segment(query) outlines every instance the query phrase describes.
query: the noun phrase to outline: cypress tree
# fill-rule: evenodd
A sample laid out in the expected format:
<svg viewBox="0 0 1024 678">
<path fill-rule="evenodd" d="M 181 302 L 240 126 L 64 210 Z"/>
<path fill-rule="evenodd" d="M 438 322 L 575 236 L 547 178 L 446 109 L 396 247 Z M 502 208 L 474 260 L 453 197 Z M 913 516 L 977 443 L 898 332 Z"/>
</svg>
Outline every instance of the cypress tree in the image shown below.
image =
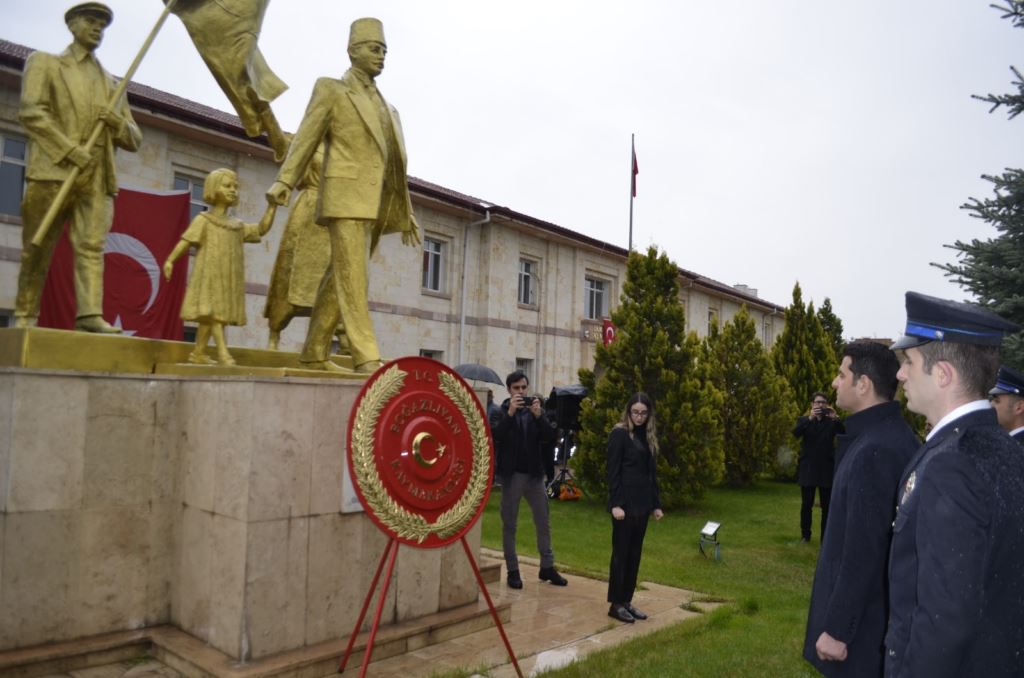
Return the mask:
<svg viewBox="0 0 1024 678">
<path fill-rule="evenodd" d="M 830 299 L 826 297 L 823 302 L 817 313 L 818 319 L 826 335 L 833 350 L 834 356 L 838 358 L 841 355 L 845 342 L 843 338 L 843 324 L 840 318 L 834 313 Z"/>
<path fill-rule="evenodd" d="M 773 466 L 780 447 L 789 442 L 790 431 L 797 415 L 789 385 L 777 372 L 763 344 L 758 340 L 755 324 L 745 307 L 719 332 L 712 332 L 706 342 L 713 369 L 713 380 L 725 397 L 722 412 L 724 427 L 725 484 L 742 487 L 751 486 L 759 474 Z"/>
<path fill-rule="evenodd" d="M 805 409 L 814 391 L 827 390 L 835 375 L 837 364 L 834 353 L 811 303 L 805 306 L 802 299 L 802 291 L 798 281 L 794 286 L 791 305 L 785 311 L 786 325 L 782 334 L 772 349 L 772 357 L 777 373 L 784 377 L 790 386 L 795 405 L 799 411 Z"/>
<path fill-rule="evenodd" d="M 580 380 L 590 393 L 582 404 L 579 448 L 571 460 L 575 476 L 588 494 L 606 497 L 606 446 L 608 434 L 621 416 L 630 395 L 638 390 L 648 393 L 655 403 L 660 447 L 658 471 L 663 506 L 678 505 L 701 495 L 706 487 L 718 481 L 722 473 L 721 422 L 719 414 L 722 398 L 710 380 L 706 365 L 700 360 L 701 343 L 694 333 L 686 334 L 684 311 L 679 299 L 678 268 L 653 246 L 645 254 L 630 252 L 620 306 L 610 315 L 616 327 L 616 340 L 608 346 L 597 345 L 595 371 L 580 369 Z"/>
<path fill-rule="evenodd" d="M 972 293 L 978 302 L 1014 322 L 1024 325 L 1024 170 L 1008 168 L 1000 175 L 983 175 L 984 179 L 992 184 L 993 196 L 983 199 L 971 198 L 962 206 L 970 215 L 994 226 L 998 233 L 996 237 L 986 240 L 959 241 L 946 246 L 956 252 L 957 263 L 933 264 L 944 271 L 947 277 Z M 991 94 L 973 97 L 991 104 L 990 113 L 1004 107 L 1010 120 L 1024 111 L 1024 77 L 1016 67 L 1010 66 L 1016 79 L 1011 83 L 1017 90 L 1008 94 Z M 1024 370 L 1024 332 L 1006 337 L 1003 345 L 1004 361 Z M 1014 27 L 1024 28 L 1024 2 L 1013 0 L 1006 6 L 992 6 L 1004 12 L 1003 17 L 1011 20 Z"/>
</svg>

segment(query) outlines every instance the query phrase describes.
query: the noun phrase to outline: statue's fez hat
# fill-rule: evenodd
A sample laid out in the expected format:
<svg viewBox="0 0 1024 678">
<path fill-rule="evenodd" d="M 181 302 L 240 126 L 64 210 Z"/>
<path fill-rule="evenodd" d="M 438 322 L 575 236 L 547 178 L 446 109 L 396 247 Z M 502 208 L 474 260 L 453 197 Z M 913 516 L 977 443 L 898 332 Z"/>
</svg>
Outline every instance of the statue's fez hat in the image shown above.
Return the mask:
<svg viewBox="0 0 1024 678">
<path fill-rule="evenodd" d="M 915 292 L 907 292 L 905 301 L 907 317 L 905 334 L 890 346 L 894 350 L 903 350 L 934 341 L 940 341 L 993 346 L 1000 346 L 1004 335 L 1021 330 L 1019 326 L 1008 321 L 991 311 L 975 304 L 942 299 Z"/>
<path fill-rule="evenodd" d="M 365 42 L 376 42 L 386 45 L 383 30 L 382 22 L 375 18 L 362 18 L 354 21 L 351 25 L 348 46 L 350 47 Z"/>
<path fill-rule="evenodd" d="M 107 25 L 111 25 L 113 18 L 113 12 L 107 5 L 96 2 L 86 2 L 74 6 L 67 10 L 64 17 L 66 23 L 70 23 L 71 19 L 80 14 L 95 14 L 104 17 Z"/>
</svg>

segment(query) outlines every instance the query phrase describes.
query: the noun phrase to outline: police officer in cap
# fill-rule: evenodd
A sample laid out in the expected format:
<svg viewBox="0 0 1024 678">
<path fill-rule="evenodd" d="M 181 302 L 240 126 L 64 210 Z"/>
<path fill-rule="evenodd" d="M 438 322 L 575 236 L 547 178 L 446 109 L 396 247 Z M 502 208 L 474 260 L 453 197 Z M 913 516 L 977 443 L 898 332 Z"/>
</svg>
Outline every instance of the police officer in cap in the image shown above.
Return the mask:
<svg viewBox="0 0 1024 678">
<path fill-rule="evenodd" d="M 1019 443 L 1024 444 L 1024 375 L 1003 364 L 999 369 L 995 387 L 988 391 L 990 401 L 997 414 L 998 422 Z"/>
<path fill-rule="evenodd" d="M 987 677 L 1024 676 L 1024 460 L 1018 445 L 1001 428 L 985 396 L 999 369 L 999 346 L 1004 335 L 1021 329 L 982 307 L 908 292 L 906 296 L 907 323 L 905 335 L 891 346 L 901 353 L 900 378 L 911 410 L 925 416 L 933 429 L 907 466 L 899 483 L 889 568 L 890 612 L 886 643 L 886 677 Z"/>
</svg>

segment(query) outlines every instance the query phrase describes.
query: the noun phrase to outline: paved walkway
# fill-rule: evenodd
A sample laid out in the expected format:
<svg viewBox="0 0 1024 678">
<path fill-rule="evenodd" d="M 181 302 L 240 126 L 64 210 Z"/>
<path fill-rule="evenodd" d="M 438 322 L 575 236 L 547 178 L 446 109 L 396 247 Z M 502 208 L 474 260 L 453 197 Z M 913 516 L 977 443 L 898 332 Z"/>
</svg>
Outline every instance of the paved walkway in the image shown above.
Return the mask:
<svg viewBox="0 0 1024 678">
<path fill-rule="evenodd" d="M 588 654 L 699 615 L 682 607 L 699 595 L 694 592 L 648 583 L 634 597 L 634 606 L 650 615 L 648 620 L 625 625 L 608 617 L 607 585 L 604 581 L 566 574 L 569 584 L 563 588 L 538 581 L 538 561 L 520 557 L 524 589 L 516 591 L 505 586 L 503 566 L 501 580 L 489 586 L 489 591 L 496 604 L 501 600 L 512 600 L 511 622 L 504 627 L 524 675 L 562 666 Z M 517 675 L 496 628 L 487 629 L 371 664 L 367 676 L 409 678 L 457 668 L 484 671 L 492 678 L 508 678 Z M 484 558 L 500 559 L 500 553 L 483 549 Z M 700 609 L 711 609 L 715 604 L 697 604 Z"/>
<path fill-rule="evenodd" d="M 520 557 L 524 589 L 514 591 L 506 586 L 503 566 L 500 581 L 490 584 L 488 589 L 495 604 L 508 600 L 512 602 L 511 619 L 504 627 L 524 675 L 559 667 L 588 654 L 701 614 L 684 608 L 699 594 L 689 591 L 645 582 L 634 597 L 634 605 L 649 615 L 649 620 L 625 625 L 607 616 L 606 582 L 568 574 L 569 586 L 562 588 L 538 580 L 538 561 Z M 372 663 L 366 675 L 376 678 L 417 678 L 456 669 L 484 672 L 492 678 L 508 678 L 517 676 L 497 629 L 493 627 Z M 57 675 L 48 678 L 180 678 L 181 674 L 155 660 L 111 664 Z M 492 563 L 501 561 L 501 553 L 484 549 L 481 560 Z M 713 603 L 697 603 L 694 607 L 705 611 L 714 607 Z M 358 676 L 358 666 L 345 671 L 346 675 Z"/>
</svg>

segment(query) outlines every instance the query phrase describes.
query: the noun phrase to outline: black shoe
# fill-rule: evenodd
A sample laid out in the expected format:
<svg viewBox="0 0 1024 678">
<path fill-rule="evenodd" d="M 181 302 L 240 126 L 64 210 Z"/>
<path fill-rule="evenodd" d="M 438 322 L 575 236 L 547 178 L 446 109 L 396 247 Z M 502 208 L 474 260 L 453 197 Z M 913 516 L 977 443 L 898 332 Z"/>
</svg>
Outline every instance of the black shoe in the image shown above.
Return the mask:
<svg viewBox="0 0 1024 678">
<path fill-rule="evenodd" d="M 624 623 L 634 623 L 635 619 L 623 605 L 612 604 L 607 615 Z"/>
<path fill-rule="evenodd" d="M 516 589 L 523 589 L 523 583 L 518 570 L 510 570 L 507 574 L 507 584 L 509 588 Z"/>
<path fill-rule="evenodd" d="M 646 620 L 649 616 L 633 607 L 631 603 L 627 603 L 624 607 L 629 614 L 635 619 L 640 620 Z"/>
<path fill-rule="evenodd" d="M 550 567 L 548 568 L 541 568 L 538 576 L 540 580 L 547 581 L 556 586 L 565 586 L 569 583 L 565 578 L 560 575 L 554 567 Z"/>
</svg>

